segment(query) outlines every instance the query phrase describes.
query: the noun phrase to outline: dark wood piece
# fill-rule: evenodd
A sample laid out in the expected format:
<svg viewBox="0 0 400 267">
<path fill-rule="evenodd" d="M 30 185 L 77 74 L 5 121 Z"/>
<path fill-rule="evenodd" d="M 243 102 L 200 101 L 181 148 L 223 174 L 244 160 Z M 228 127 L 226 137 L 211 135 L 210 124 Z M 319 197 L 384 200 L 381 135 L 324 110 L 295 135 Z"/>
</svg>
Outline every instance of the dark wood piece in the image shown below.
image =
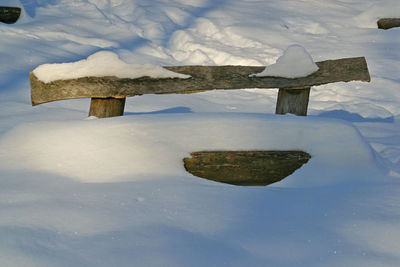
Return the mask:
<svg viewBox="0 0 400 267">
<path fill-rule="evenodd" d="M 355 80 L 364 81 L 370 81 L 370 78 L 366 61 L 364 57 L 333 60 L 329 60 L 315 63 L 321 68 L 316 72 L 306 77 L 292 79 L 277 77 L 249 77 L 249 74 L 261 72 L 265 67 L 245 66 L 184 66 L 164 67 L 175 72 L 191 75 L 193 78 L 185 79 L 153 79 L 149 78 L 129 79 L 123 79 L 115 77 L 89 77 L 67 80 L 59 80 L 48 83 L 41 82 L 32 72 L 30 73 L 31 95 L 32 105 L 36 105 L 52 101 L 76 98 L 106 98 L 110 97 L 119 98 L 145 94 L 186 93 L 192 93 L 206 90 L 223 89 L 266 88 L 287 88 L 291 89 L 308 87 L 335 82 L 347 82 Z"/>
<path fill-rule="evenodd" d="M 2 22 L 8 24 L 12 24 L 16 22 L 19 18 L 21 13 L 21 8 L 17 7 L 10 7 L 0 6 L 0 22 Z"/>
<path fill-rule="evenodd" d="M 119 116 L 123 116 L 125 104 L 125 98 L 92 98 L 90 107 L 89 116 L 94 116 L 100 118 L 112 117 Z"/>
<path fill-rule="evenodd" d="M 267 185 L 281 180 L 290 175 L 308 161 L 311 157 L 308 153 L 300 151 L 205 151 L 201 152 L 195 152 L 191 153 L 192 158 L 184 158 L 184 165 L 186 170 L 193 175 L 203 178 L 219 182 L 237 185 Z"/>
<path fill-rule="evenodd" d="M 308 107 L 310 91 L 310 88 L 300 89 L 287 89 L 281 88 L 278 93 L 278 97 L 276 107 L 276 114 L 285 114 L 289 113 L 301 116 L 306 116 Z"/>
<path fill-rule="evenodd" d="M 390 29 L 396 27 L 400 27 L 400 18 L 382 18 L 377 21 L 378 28 L 383 29 Z"/>
</svg>

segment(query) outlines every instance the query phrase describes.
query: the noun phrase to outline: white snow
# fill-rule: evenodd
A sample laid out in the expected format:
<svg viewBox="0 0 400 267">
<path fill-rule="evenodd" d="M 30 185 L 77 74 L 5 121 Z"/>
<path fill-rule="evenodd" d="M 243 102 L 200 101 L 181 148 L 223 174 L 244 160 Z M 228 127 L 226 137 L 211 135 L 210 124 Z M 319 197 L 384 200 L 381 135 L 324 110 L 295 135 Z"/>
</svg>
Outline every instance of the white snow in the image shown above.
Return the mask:
<svg viewBox="0 0 400 267">
<path fill-rule="evenodd" d="M 101 51 L 89 56 L 86 60 L 69 63 L 51 64 L 43 64 L 34 69 L 33 72 L 38 79 L 46 83 L 48 83 L 56 80 L 77 79 L 75 78 L 90 77 L 115 76 L 121 78 L 129 78 L 133 79 L 147 76 L 153 78 L 189 78 L 192 76 L 173 72 L 166 69 L 160 66 L 148 64 L 128 64 L 119 59 L 118 55 L 109 51 Z"/>
<path fill-rule="evenodd" d="M 89 0 L 22 0 L 13 2 L 23 7 L 24 16 L 14 25 L 0 24 L 0 218 L 0 266 L 291 266 L 397 266 L 400 261 L 400 182 L 400 78 L 399 29 L 378 30 L 375 22 L 380 16 L 398 16 L 398 0 L 255 1 L 251 0 L 216 1 L 196 0 Z M 312 88 L 307 117 L 274 115 L 277 89 L 218 90 L 188 95 L 146 95 L 127 98 L 124 117 L 103 119 L 87 118 L 90 99 L 59 101 L 31 107 L 28 72 L 42 64 L 76 62 L 100 51 L 125 64 L 178 65 L 253 65 L 262 66 L 274 64 L 290 43 L 305 47 L 315 61 L 362 56 L 366 57 L 371 77 L 371 83 L 354 82 L 329 84 Z M 302 149 L 313 155 L 310 161 L 286 179 L 266 187 L 242 187 L 222 184 L 195 177 L 185 172 L 182 161 L 191 151 L 212 149 L 258 150 L 263 149 Z"/>
<path fill-rule="evenodd" d="M 377 21 L 382 18 L 400 18 L 400 2 L 396 0 L 387 0 L 382 2 L 378 2 L 369 6 L 365 11 L 355 17 L 355 21 L 360 27 L 373 28 L 377 28 Z"/>
<path fill-rule="evenodd" d="M 303 187 L 335 183 L 348 179 L 350 172 L 353 180 L 360 176 L 364 180 L 369 179 L 359 174 L 372 173 L 380 173 L 375 163 L 372 151 L 359 135 L 357 130 L 351 125 L 340 121 L 320 119 L 275 118 L 274 116 L 213 114 L 208 115 L 188 114 L 180 114 L 172 117 L 161 115 L 145 115 L 138 118 L 132 117 L 109 120 L 98 120 L 70 122 L 48 122 L 23 124 L 6 133 L 0 140 L 0 170 L 21 170 L 51 173 L 83 182 L 108 182 L 145 180 L 160 178 L 166 173 L 171 176 L 191 177 L 182 167 L 182 160 L 194 151 L 214 150 L 305 150 L 314 157 L 304 170 L 303 177 L 294 178 L 290 183 Z M 316 179 L 307 177 L 310 173 L 321 178 Z M 337 135 L 338 130 L 341 134 Z"/>
<path fill-rule="evenodd" d="M 2 6 L 11 7 L 22 7 L 22 5 L 20 1 L 21 0 L 2 0 L 1 4 Z"/>
<path fill-rule="evenodd" d="M 248 76 L 253 77 L 261 77 L 270 76 L 290 78 L 294 78 L 305 77 L 317 71 L 319 68 L 314 62 L 310 54 L 306 50 L 305 48 L 299 45 L 291 45 L 284 51 L 283 55 L 279 57 L 275 63 L 266 67 L 261 73 L 251 74 Z"/>
</svg>

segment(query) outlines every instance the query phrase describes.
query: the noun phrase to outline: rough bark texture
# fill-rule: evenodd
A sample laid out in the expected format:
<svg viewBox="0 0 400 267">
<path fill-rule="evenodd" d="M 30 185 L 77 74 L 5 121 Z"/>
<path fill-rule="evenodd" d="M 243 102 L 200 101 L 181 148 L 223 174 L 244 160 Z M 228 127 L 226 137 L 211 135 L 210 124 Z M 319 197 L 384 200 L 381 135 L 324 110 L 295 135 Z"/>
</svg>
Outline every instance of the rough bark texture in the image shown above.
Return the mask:
<svg viewBox="0 0 400 267">
<path fill-rule="evenodd" d="M 287 89 L 281 88 L 278 93 L 278 97 L 276 107 L 276 114 L 285 114 L 289 113 L 301 116 L 306 116 L 307 114 L 308 105 L 310 92 L 310 88 L 302 89 Z"/>
<path fill-rule="evenodd" d="M 195 152 L 191 153 L 192 158 L 184 158 L 184 164 L 187 171 L 196 176 L 215 181 L 237 185 L 267 185 L 281 180 L 288 176 L 307 162 L 311 157 L 308 153 L 300 151 L 204 151 L 202 152 Z"/>
<path fill-rule="evenodd" d="M 11 24 L 15 23 L 19 18 L 21 13 L 21 8 L 17 7 L 10 7 L 0 6 L 0 22 Z"/>
<path fill-rule="evenodd" d="M 400 18 L 382 18 L 377 21 L 378 28 L 383 29 L 388 29 L 396 27 L 400 27 Z"/>
<path fill-rule="evenodd" d="M 90 107 L 89 116 L 95 116 L 99 118 L 113 117 L 118 116 L 123 116 L 125 104 L 125 98 L 92 98 Z"/>
<path fill-rule="evenodd" d="M 301 89 L 308 88 L 312 86 L 336 82 L 347 82 L 355 80 L 364 81 L 370 81 L 370 78 L 365 57 L 350 58 L 335 60 L 329 60 L 317 63 L 320 69 L 316 72 L 306 77 L 292 79 L 276 77 L 248 77 L 249 74 L 261 72 L 265 67 L 245 66 L 184 66 L 164 67 L 175 72 L 191 75 L 193 78 L 185 79 L 152 79 L 147 77 L 136 79 L 123 79 L 115 77 L 89 77 L 67 80 L 60 80 L 49 83 L 42 83 L 31 71 L 30 76 L 32 105 L 36 105 L 52 101 L 76 98 L 86 98 L 90 97 L 101 98 L 107 98 L 109 97 L 120 98 L 137 95 L 148 94 L 179 93 L 192 93 L 206 90 L 221 89 L 266 88 L 294 88 Z"/>
</svg>

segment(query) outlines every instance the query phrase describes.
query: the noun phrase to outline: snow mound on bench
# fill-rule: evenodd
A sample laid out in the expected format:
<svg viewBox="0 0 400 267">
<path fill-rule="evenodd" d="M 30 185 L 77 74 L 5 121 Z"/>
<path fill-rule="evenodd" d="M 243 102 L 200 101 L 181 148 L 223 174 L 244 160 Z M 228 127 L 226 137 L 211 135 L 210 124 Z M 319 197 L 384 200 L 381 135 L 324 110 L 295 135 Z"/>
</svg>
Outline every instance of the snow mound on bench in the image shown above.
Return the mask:
<svg viewBox="0 0 400 267">
<path fill-rule="evenodd" d="M 0 172 L 16 170 L 23 170 L 30 173 L 34 172 L 49 173 L 85 183 L 97 183 L 127 181 L 170 179 L 178 177 L 194 178 L 184 169 L 183 158 L 189 156 L 190 152 L 216 150 L 299 150 L 309 152 L 313 158 L 294 174 L 280 182 L 278 186 L 299 187 L 318 186 L 356 180 L 363 181 L 378 178 L 378 169 L 372 151 L 352 125 L 339 120 L 291 116 L 277 117 L 273 115 L 249 114 L 227 114 L 217 113 L 189 114 L 152 114 L 137 116 L 127 116 L 101 120 L 37 122 L 19 125 L 0 137 Z"/>
<path fill-rule="evenodd" d="M 100 51 L 90 56 L 86 59 L 71 63 L 51 64 L 46 64 L 38 66 L 33 72 L 37 78 L 45 83 L 49 83 L 53 81 L 60 80 L 75 79 L 85 77 L 91 77 L 114 76 L 121 78 L 129 78 L 133 79 L 142 77 L 161 78 L 190 78 L 191 76 L 173 72 L 163 68 L 161 66 L 149 64 L 130 64 L 123 61 L 115 53 L 108 51 Z"/>
<path fill-rule="evenodd" d="M 282 56 L 277 59 L 276 63 L 268 66 L 260 73 L 255 74 L 251 74 L 250 77 L 258 77 L 271 76 L 289 78 L 295 78 L 304 77 L 316 72 L 319 68 L 314 62 L 310 54 L 306 50 L 305 48 L 299 45 L 290 45 L 284 52 Z"/>
</svg>

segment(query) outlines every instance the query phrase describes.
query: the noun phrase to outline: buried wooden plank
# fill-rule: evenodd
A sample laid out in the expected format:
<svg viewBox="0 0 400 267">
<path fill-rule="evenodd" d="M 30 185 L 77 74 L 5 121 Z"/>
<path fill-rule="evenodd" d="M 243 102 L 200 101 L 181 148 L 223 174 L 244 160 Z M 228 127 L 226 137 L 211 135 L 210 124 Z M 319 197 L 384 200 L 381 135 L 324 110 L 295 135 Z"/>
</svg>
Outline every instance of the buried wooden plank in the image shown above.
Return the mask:
<svg viewBox="0 0 400 267">
<path fill-rule="evenodd" d="M 396 27 L 400 27 L 400 18 L 382 18 L 377 21 L 378 28 L 381 29 L 386 29 L 384 30 L 390 29 Z"/>
<path fill-rule="evenodd" d="M 254 186 L 259 185 L 267 185 L 281 180 L 288 176 L 298 169 L 312 157 L 307 153 L 302 151 L 203 151 L 201 152 L 195 152 L 191 153 L 192 158 L 184 158 L 184 165 L 186 170 L 193 175 L 203 178 L 229 184 L 238 185 Z"/>
<path fill-rule="evenodd" d="M 261 72 L 265 67 L 249 66 L 176 66 L 164 67 L 167 69 L 179 73 L 191 75 L 192 77 L 188 79 L 154 79 L 146 77 L 135 79 L 126 79 L 114 77 L 86 77 L 77 79 L 65 80 L 59 80 L 48 83 L 41 82 L 31 71 L 30 75 L 31 95 L 32 105 L 36 105 L 52 101 L 77 98 L 107 98 L 111 97 L 118 98 L 146 94 L 191 93 L 208 90 L 219 89 L 267 88 L 303 89 L 313 86 L 336 82 L 347 82 L 355 80 L 369 82 L 370 78 L 365 57 L 362 57 L 323 61 L 315 63 L 320 67 L 318 71 L 306 77 L 292 79 L 279 77 L 249 77 L 249 74 Z"/>
<path fill-rule="evenodd" d="M 0 6 L 0 22 L 2 22 L 8 24 L 12 24 L 16 22 L 19 18 L 21 13 L 21 8 L 17 7 L 10 7 Z"/>
</svg>

